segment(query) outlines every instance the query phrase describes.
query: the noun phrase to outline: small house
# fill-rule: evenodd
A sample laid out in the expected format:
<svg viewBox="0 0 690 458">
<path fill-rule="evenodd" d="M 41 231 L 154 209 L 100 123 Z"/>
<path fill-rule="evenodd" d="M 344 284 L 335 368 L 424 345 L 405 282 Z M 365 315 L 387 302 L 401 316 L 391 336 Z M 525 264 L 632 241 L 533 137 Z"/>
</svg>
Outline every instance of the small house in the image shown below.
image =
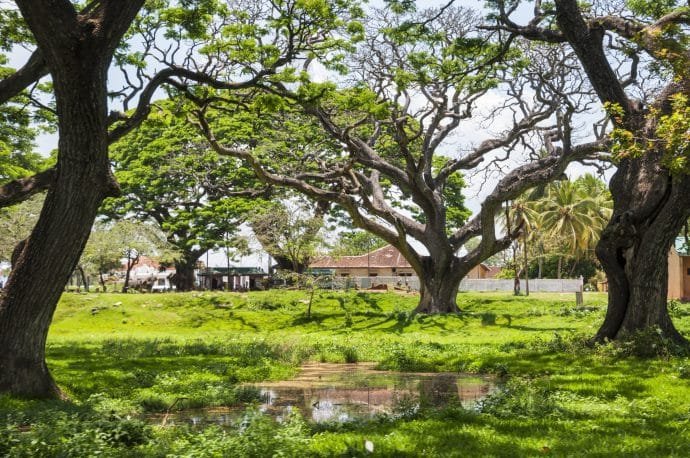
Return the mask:
<svg viewBox="0 0 690 458">
<path fill-rule="evenodd" d="M 331 269 L 336 277 L 411 277 L 416 275 L 410 264 L 397 249 L 390 245 L 386 246 L 362 255 L 333 257 L 327 256 L 316 260 L 310 264 L 310 269 Z M 493 272 L 491 268 L 481 263 L 468 273 L 467 278 L 477 279 L 482 278 L 491 278 Z"/>
</svg>

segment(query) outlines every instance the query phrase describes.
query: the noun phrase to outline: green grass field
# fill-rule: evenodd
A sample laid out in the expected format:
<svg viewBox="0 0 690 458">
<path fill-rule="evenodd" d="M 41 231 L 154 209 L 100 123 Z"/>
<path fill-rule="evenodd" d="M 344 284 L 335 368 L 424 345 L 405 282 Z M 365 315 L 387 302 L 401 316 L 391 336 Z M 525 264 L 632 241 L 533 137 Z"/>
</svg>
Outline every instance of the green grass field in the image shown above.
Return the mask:
<svg viewBox="0 0 690 458">
<path fill-rule="evenodd" d="M 5 420 L 0 433 L 0 456 L 368 456 L 364 441 L 372 442 L 375 456 L 690 456 L 690 359 L 659 342 L 651 332 L 625 344 L 588 347 L 584 341 L 596 331 L 605 311 L 605 295 L 585 293 L 585 307 L 575 307 L 573 294 L 535 294 L 527 298 L 494 293 L 460 293 L 458 301 L 463 313 L 456 316 L 411 316 L 417 297 L 392 293 L 320 292 L 315 298 L 311 319 L 305 319 L 307 292 L 278 290 L 258 293 L 112 294 L 65 294 L 57 310 L 49 336 L 48 363 L 57 382 L 71 398 L 71 402 L 29 401 L 0 397 L 0 414 Z M 175 409 L 252 404 L 241 383 L 291 378 L 305 361 L 339 362 L 374 361 L 380 369 L 423 372 L 444 371 L 493 374 L 505 382 L 477 411 L 454 402 L 439 410 L 421 410 L 405 415 L 344 424 L 306 424 L 297 414 L 280 424 L 255 412 L 241 429 L 158 427 L 139 420 L 146 413 L 166 411 L 174 402 Z M 674 304 L 672 314 L 676 324 L 687 336 L 690 332 L 690 305 Z"/>
</svg>

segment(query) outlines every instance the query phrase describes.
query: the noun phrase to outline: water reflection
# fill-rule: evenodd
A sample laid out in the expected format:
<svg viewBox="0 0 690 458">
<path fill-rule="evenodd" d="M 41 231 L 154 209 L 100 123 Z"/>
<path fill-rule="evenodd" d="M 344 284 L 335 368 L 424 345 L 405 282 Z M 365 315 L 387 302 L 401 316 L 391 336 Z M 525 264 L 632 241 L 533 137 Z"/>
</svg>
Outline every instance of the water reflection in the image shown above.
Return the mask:
<svg viewBox="0 0 690 458">
<path fill-rule="evenodd" d="M 346 422 L 368 418 L 379 414 L 402 415 L 423 407 L 428 408 L 441 407 L 453 401 L 460 401 L 466 408 L 470 408 L 493 389 L 493 385 L 488 379 L 464 374 L 446 373 L 409 373 L 374 370 L 374 363 L 342 364 L 313 363 L 304 365 L 297 377 L 291 380 L 248 385 L 247 389 L 257 389 L 260 411 L 281 421 L 292 409 L 297 408 L 308 419 L 314 422 Z M 165 419 L 166 424 L 184 423 L 194 425 L 214 423 L 226 426 L 235 425 L 241 421 L 243 408 L 213 408 L 169 414 Z"/>
</svg>

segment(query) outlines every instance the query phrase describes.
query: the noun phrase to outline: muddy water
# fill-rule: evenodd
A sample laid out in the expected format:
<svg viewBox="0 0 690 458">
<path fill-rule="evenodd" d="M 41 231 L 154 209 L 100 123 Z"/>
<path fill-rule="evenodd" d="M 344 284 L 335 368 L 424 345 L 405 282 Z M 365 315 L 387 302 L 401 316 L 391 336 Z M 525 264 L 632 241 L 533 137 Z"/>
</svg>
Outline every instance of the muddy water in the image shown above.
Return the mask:
<svg viewBox="0 0 690 458">
<path fill-rule="evenodd" d="M 411 373 L 374 370 L 374 363 L 342 364 L 314 363 L 303 365 L 297 377 L 289 380 L 248 385 L 246 389 L 256 389 L 259 399 L 259 410 L 279 420 L 296 408 L 308 420 L 315 422 L 346 422 L 369 418 L 378 414 L 400 415 L 411 412 L 421 407 L 440 407 L 452 401 L 460 401 L 466 408 L 470 408 L 493 389 L 494 385 L 490 380 L 475 376 L 452 373 Z M 211 408 L 185 411 L 152 417 L 151 421 L 160 424 L 183 424 L 201 425 L 213 423 L 228 426 L 236 425 L 241 422 L 245 410 L 238 408 Z"/>
</svg>

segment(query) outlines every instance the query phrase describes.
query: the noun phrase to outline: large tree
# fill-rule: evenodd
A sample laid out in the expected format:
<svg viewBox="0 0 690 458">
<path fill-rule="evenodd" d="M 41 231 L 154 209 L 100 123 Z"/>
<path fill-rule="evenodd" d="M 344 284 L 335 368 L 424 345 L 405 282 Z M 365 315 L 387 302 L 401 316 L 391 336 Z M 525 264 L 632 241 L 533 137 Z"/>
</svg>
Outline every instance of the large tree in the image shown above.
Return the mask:
<svg viewBox="0 0 690 458">
<path fill-rule="evenodd" d="M 416 271 L 422 286 L 418 312 L 439 313 L 457 312 L 456 296 L 460 280 L 476 265 L 508 246 L 519 233 L 519 227 L 505 233 L 494 221 L 504 202 L 513 199 L 529 188 L 559 177 L 571 162 L 586 159 L 601 148 L 599 141 L 571 148 L 570 131 L 562 128 L 575 107 L 560 104 L 569 93 L 580 93 L 579 82 L 570 79 L 567 71 L 545 72 L 549 61 L 568 62 L 569 56 L 547 48 L 524 49 L 534 59 L 531 63 L 492 44 L 489 38 L 476 32 L 477 16 L 465 9 L 449 7 L 418 12 L 371 11 L 362 42 L 345 60 L 347 71 L 340 84 L 312 82 L 305 73 L 289 85 L 269 81 L 261 85 L 266 92 L 287 102 L 274 103 L 273 124 L 290 133 L 293 113 L 281 121 L 281 113 L 299 110 L 306 119 L 300 124 L 319 122 L 327 137 L 337 142 L 342 151 L 328 155 L 324 149 L 291 141 L 284 147 L 298 159 L 289 173 L 271 162 L 270 152 L 280 148 L 274 140 L 256 145 L 233 138 L 230 132 L 217 133 L 204 116 L 220 105 L 214 100 L 201 101 L 200 125 L 217 152 L 245 159 L 264 181 L 298 190 L 315 199 L 330 201 L 346 211 L 354 225 L 369 231 L 397 248 Z M 500 178 L 483 202 L 481 212 L 468 220 L 458 194 L 462 189 L 462 175 L 496 167 Z M 458 148 L 452 134 L 469 123 L 489 94 L 506 99 L 482 118 L 485 122 L 498 118 L 506 120 L 507 128 L 479 141 L 472 135 Z M 536 129 L 547 143 L 548 154 L 540 158 L 529 137 Z M 458 254 L 461 247 L 476 237 L 482 241 L 466 254 Z M 427 251 L 418 249 L 409 239 L 418 240 Z"/>
<path fill-rule="evenodd" d="M 116 192 L 117 187 L 110 172 L 107 154 L 107 73 L 113 53 L 143 3 L 143 0 L 95 2 L 80 13 L 69 1 L 33 1 L 17 0 L 17 4 L 37 44 L 37 49 L 24 67 L 0 82 L 0 102 L 5 102 L 49 71 L 52 78 L 58 122 L 59 137 L 57 166 L 50 173 L 52 180 L 39 219 L 15 264 L 0 302 L 0 391 L 36 396 L 55 396 L 61 393 L 49 375 L 45 360 L 45 343 L 51 318 L 63 287 L 75 267 L 87 239 L 98 208 L 103 198 Z"/>
<path fill-rule="evenodd" d="M 177 249 L 174 280 L 177 291 L 188 291 L 194 288 L 194 271 L 200 256 L 208 250 L 222 246 L 227 237 L 235 235 L 248 216 L 262 207 L 261 189 L 254 190 L 256 180 L 252 172 L 242 167 L 236 159 L 218 156 L 207 144 L 196 129 L 187 122 L 184 116 L 176 115 L 174 105 L 158 103 L 166 108 L 152 114 L 137 130 L 111 148 L 111 158 L 122 193 L 120 197 L 106 200 L 105 212 L 112 217 L 155 221 L 165 234 L 169 243 Z"/>
<path fill-rule="evenodd" d="M 0 301 L 0 392 L 39 397 L 62 396 L 45 363 L 45 344 L 49 325 L 62 290 L 79 259 L 99 207 L 105 197 L 117 195 L 119 189 L 110 169 L 107 144 L 120 138 L 141 122 L 149 113 L 151 99 L 162 84 L 183 87 L 189 79 L 206 82 L 217 88 L 232 90 L 250 87 L 263 78 L 280 73 L 293 58 L 301 53 L 319 54 L 322 49 L 333 44 L 329 31 L 346 24 L 337 17 L 351 3 L 325 0 L 305 2 L 297 1 L 233 3 L 229 5 L 210 0 L 150 2 L 144 14 L 134 23 L 145 0 L 94 0 L 82 8 L 67 0 L 16 0 L 19 13 L 13 16 L 28 25 L 16 39 L 36 46 L 25 65 L 0 81 L 0 104 L 7 103 L 45 76 L 50 75 L 59 135 L 56 166 L 31 177 L 17 179 L 0 187 L 0 206 L 12 205 L 43 189 L 48 191 L 38 222 L 23 246 Z M 124 71 L 125 88 L 110 91 L 107 84 L 109 68 L 117 51 L 117 62 Z M 124 103 L 125 111 L 131 101 L 137 100 L 137 108 L 128 116 L 108 107 L 109 95 Z M 267 46 L 257 46 L 265 29 L 273 30 L 277 39 Z M 251 34 L 256 41 L 235 39 L 239 32 Z M 123 42 L 126 36 L 139 41 L 134 47 Z M 2 35 L 2 47 L 12 47 L 7 35 Z"/>
<path fill-rule="evenodd" d="M 687 133 L 690 50 L 688 43 L 687 25 L 690 21 L 690 11 L 686 5 L 675 1 L 662 2 L 639 0 L 585 7 L 575 0 L 557 0 L 553 3 L 534 2 L 534 17 L 524 26 L 511 18 L 523 2 L 505 2 L 501 0 L 496 2 L 498 29 L 536 41 L 567 45 L 576 53 L 581 69 L 602 106 L 609 113 L 611 150 L 615 157 L 617 169 L 609 184 L 614 204 L 612 217 L 597 246 L 597 254 L 608 278 L 609 304 L 605 320 L 596 336 L 597 340 L 621 338 L 641 330 L 658 328 L 664 336 L 677 342 L 686 341 L 673 325 L 666 308 L 668 271 L 667 256 L 672 243 L 690 214 L 690 176 L 687 172 L 688 151 L 686 137 Z"/>
</svg>

